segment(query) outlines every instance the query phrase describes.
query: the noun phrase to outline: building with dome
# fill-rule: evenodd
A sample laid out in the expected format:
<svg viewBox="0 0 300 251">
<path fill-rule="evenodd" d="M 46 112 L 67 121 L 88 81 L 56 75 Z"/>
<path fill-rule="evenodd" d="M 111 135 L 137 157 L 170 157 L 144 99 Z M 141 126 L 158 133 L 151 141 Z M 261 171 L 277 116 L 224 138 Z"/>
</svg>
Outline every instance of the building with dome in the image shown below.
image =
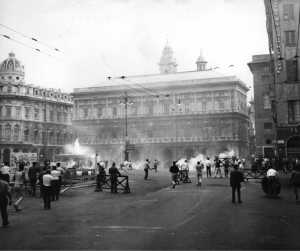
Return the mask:
<svg viewBox="0 0 300 251">
<path fill-rule="evenodd" d="M 231 75 L 224 75 L 207 68 L 207 63 L 202 54 L 196 61 L 196 71 L 177 72 L 177 63 L 173 56 L 173 51 L 169 45 L 163 49 L 159 64 L 159 74 L 127 76 L 116 79 L 111 78 L 96 85 L 84 88 L 76 88 L 73 93 L 74 103 L 73 126 L 81 144 L 92 147 L 104 160 L 113 160 L 118 162 L 127 159 L 134 161 L 140 161 L 146 158 L 157 159 L 168 165 L 173 159 L 188 158 L 201 154 L 213 157 L 219 153 L 233 151 L 239 157 L 248 157 L 248 128 L 249 120 L 247 112 L 246 97 L 248 89 L 239 79 Z"/>
<path fill-rule="evenodd" d="M 18 159 L 31 160 L 52 159 L 55 153 L 63 152 L 63 145 L 72 141 L 72 134 L 71 125 L 73 101 L 71 96 L 58 90 L 46 89 L 25 83 L 25 72 L 24 67 L 16 57 L 14 53 L 9 53 L 9 57 L 0 64 L 0 162 L 8 162 L 12 165 Z"/>
</svg>

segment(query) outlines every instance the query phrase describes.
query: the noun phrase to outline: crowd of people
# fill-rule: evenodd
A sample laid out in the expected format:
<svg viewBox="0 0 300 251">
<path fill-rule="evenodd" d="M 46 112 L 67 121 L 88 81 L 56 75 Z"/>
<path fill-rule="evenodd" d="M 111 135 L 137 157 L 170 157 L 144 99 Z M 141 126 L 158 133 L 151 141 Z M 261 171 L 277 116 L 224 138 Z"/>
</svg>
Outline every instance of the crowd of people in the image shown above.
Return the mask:
<svg viewBox="0 0 300 251">
<path fill-rule="evenodd" d="M 20 161 L 18 164 L 18 168 L 11 174 L 11 169 L 7 163 L 2 164 L 0 170 L 0 204 L 3 226 L 9 225 L 7 217 L 7 205 L 12 204 L 17 213 L 22 210 L 21 203 L 23 201 L 25 193 L 27 193 L 33 197 L 37 197 L 36 190 L 37 186 L 40 188 L 39 197 L 43 199 L 44 209 L 47 210 L 51 209 L 51 201 L 58 201 L 62 182 L 62 176 L 65 171 L 57 162 L 55 166 L 50 166 L 50 162 L 45 162 L 43 166 L 39 166 L 37 162 L 27 163 Z"/>
</svg>

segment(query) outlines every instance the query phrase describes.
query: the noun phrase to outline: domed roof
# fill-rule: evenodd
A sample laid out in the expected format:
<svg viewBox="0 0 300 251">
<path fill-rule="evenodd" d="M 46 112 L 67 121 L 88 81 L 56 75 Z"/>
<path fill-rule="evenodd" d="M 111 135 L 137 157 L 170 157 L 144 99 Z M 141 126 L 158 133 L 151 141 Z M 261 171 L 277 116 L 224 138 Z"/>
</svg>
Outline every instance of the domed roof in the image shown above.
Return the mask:
<svg viewBox="0 0 300 251">
<path fill-rule="evenodd" d="M 16 59 L 15 55 L 12 51 L 10 54 L 9 52 L 9 58 L 5 59 L 0 65 L 0 79 L 4 80 L 8 80 L 10 81 L 12 80 L 17 82 L 23 80 L 24 78 L 25 73 L 24 71 L 24 67 L 18 59 Z"/>
</svg>

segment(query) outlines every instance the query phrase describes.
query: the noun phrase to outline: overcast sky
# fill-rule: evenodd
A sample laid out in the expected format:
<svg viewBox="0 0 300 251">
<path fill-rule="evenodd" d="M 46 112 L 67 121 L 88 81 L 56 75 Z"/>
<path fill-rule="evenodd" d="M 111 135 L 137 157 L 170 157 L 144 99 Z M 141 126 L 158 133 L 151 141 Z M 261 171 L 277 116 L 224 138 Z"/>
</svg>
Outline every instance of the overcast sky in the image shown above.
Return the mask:
<svg viewBox="0 0 300 251">
<path fill-rule="evenodd" d="M 173 48 L 179 71 L 196 70 L 195 62 L 202 49 L 209 66 L 217 66 L 222 67 L 220 71 L 234 73 L 248 85 L 252 87 L 252 76 L 246 64 L 251 61 L 252 55 L 257 54 L 268 53 L 267 38 L 263 0 L 109 0 L 0 0 L 0 23 L 8 26 L 28 36 L 37 38 L 48 45 L 58 48 L 62 52 L 59 53 L 0 26 L 0 34 L 5 34 L 27 45 L 38 48 L 46 54 L 40 53 L 5 38 L 0 38 L 0 60 L 7 58 L 9 52 L 13 51 L 25 66 L 26 82 L 43 87 L 60 88 L 65 91 L 71 91 L 76 87 L 81 87 L 97 85 L 108 76 L 114 76 L 158 73 L 158 64 L 162 50 L 168 39 L 169 45 Z M 236 67 L 226 68 L 232 64 Z"/>
</svg>

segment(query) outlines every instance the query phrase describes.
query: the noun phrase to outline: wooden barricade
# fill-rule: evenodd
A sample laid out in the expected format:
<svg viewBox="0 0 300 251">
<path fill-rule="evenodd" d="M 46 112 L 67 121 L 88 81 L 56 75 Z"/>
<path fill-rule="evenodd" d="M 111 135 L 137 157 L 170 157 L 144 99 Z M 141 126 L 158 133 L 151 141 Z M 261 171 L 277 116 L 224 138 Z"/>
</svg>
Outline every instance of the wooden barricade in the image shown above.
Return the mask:
<svg viewBox="0 0 300 251">
<path fill-rule="evenodd" d="M 130 193 L 130 189 L 128 180 L 128 176 L 126 175 L 120 175 L 122 176 L 118 176 L 117 181 L 117 190 L 119 191 L 123 191 L 123 193 Z M 107 189 L 111 190 L 111 182 L 110 175 L 106 175 L 105 177 L 105 181 L 103 185 L 102 184 L 102 189 Z"/>
<path fill-rule="evenodd" d="M 266 174 L 266 171 L 264 170 L 258 170 L 254 171 L 251 169 L 244 169 L 243 172 L 245 180 L 254 179 L 258 179 L 260 180 L 264 178 Z"/>
</svg>

